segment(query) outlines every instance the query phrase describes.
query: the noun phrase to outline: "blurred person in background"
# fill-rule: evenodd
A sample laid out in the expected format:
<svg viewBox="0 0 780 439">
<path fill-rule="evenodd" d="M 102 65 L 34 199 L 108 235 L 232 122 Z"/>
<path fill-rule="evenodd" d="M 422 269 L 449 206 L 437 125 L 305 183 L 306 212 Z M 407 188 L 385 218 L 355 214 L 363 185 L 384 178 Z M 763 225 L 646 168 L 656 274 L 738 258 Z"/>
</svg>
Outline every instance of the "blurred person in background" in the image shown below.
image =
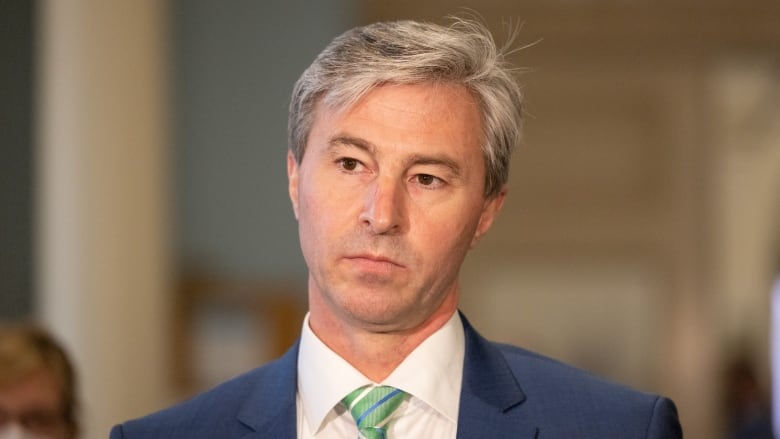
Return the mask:
<svg viewBox="0 0 780 439">
<path fill-rule="evenodd" d="M 309 312 L 303 321 L 301 338 L 283 357 L 175 407 L 114 427 L 111 438 L 259 438 L 288 439 L 373 438 L 433 439 L 509 437 L 514 438 L 672 439 L 682 437 L 675 407 L 669 399 L 633 390 L 530 352 L 484 339 L 458 310 L 460 267 L 470 249 L 488 232 L 505 199 L 510 154 L 521 138 L 522 95 L 503 54 L 484 25 L 468 20 L 456 20 L 450 27 L 411 21 L 377 23 L 347 31 L 328 45 L 296 83 L 290 108 L 288 168 L 289 192 L 299 229 L 300 245 L 309 271 L 308 288 Z"/>
<path fill-rule="evenodd" d="M 74 369 L 66 353 L 54 339 L 46 332 L 33 326 L 19 325 L 0 325 L 0 439 L 75 439 L 78 435 L 78 426 L 76 418 L 76 387 Z"/>
</svg>

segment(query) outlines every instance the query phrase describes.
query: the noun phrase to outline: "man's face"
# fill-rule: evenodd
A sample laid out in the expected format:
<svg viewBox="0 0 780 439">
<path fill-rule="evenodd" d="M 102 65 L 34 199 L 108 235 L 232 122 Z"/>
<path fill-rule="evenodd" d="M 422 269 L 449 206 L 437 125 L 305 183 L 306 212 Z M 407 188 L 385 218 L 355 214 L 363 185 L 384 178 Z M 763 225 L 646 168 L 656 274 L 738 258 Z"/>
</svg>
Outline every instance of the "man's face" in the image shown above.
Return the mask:
<svg viewBox="0 0 780 439">
<path fill-rule="evenodd" d="M 467 90 L 455 85 L 385 85 L 372 90 L 353 106 L 342 112 L 332 111 L 322 105 L 317 108 L 304 157 L 299 164 L 288 154 L 289 190 L 299 227 L 302 251 L 309 269 L 309 295 L 312 326 L 319 318 L 375 331 L 411 331 L 439 313 L 451 314 L 457 306 L 457 274 L 467 252 L 488 229 L 502 202 L 504 194 L 488 199 L 484 197 L 485 167 L 480 145 L 482 125 L 477 103 Z"/>
</svg>

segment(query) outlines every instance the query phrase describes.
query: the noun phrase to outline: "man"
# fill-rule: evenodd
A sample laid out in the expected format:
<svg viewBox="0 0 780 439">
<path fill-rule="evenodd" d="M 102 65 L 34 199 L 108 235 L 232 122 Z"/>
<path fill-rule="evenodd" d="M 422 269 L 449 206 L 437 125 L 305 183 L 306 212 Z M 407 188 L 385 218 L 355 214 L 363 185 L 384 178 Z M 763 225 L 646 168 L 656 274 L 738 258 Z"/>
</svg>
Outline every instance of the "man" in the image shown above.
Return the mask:
<svg viewBox="0 0 780 439">
<path fill-rule="evenodd" d="M 0 439 L 72 439 L 77 437 L 78 428 L 75 414 L 76 410 L 75 381 L 73 368 L 64 351 L 48 334 L 37 328 L 26 326 L 2 326 L 0 330 Z"/>
<path fill-rule="evenodd" d="M 522 349 L 491 343 L 482 338 L 458 311 L 458 272 L 467 252 L 486 234 L 504 202 L 510 152 L 520 139 L 521 94 L 490 34 L 479 24 L 458 19 L 450 28 L 413 22 L 379 23 L 349 31 L 334 40 L 302 75 L 294 89 L 290 111 L 288 169 L 290 197 L 299 226 L 301 248 L 309 270 L 309 312 L 304 321 L 301 338 L 284 357 L 176 407 L 113 428 L 111 438 L 489 438 L 681 438 L 675 406 L 667 399 L 630 390 Z"/>
</svg>

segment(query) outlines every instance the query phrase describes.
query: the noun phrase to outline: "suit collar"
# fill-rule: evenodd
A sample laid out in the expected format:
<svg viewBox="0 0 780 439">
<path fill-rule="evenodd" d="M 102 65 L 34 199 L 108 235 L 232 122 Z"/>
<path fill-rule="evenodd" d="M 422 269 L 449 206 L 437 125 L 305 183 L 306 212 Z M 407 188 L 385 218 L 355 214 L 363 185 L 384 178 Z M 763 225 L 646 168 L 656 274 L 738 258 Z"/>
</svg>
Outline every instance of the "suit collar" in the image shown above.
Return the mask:
<svg viewBox="0 0 780 439">
<path fill-rule="evenodd" d="M 538 429 L 527 416 L 523 416 L 521 407 L 526 400 L 526 396 L 504 357 L 497 347 L 479 335 L 461 312 L 466 346 L 463 376 L 463 384 L 461 392 L 457 438 L 491 437 L 491 432 L 498 435 L 511 431 L 512 437 L 525 438 L 537 437 Z"/>
<path fill-rule="evenodd" d="M 500 411 L 506 411 L 524 402 L 526 397 L 509 366 L 501 353 L 496 347 L 481 336 L 471 325 L 461 312 L 461 318 L 463 323 L 466 347 L 463 377 L 463 388 L 489 405 L 496 407 Z"/>
</svg>

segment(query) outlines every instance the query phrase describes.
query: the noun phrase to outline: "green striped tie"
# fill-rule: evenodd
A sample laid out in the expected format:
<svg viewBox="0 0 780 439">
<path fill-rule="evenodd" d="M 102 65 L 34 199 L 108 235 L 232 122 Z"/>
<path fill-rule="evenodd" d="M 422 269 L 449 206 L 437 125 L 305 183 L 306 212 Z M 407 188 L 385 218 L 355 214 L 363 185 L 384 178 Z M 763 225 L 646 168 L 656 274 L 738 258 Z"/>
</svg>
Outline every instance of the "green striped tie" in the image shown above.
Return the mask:
<svg viewBox="0 0 780 439">
<path fill-rule="evenodd" d="M 342 401 L 350 411 L 357 424 L 359 432 L 359 439 L 387 439 L 387 428 L 388 424 L 392 418 L 393 413 L 405 398 L 406 394 L 400 390 L 389 386 L 365 386 L 357 389 L 345 397 Z"/>
</svg>

